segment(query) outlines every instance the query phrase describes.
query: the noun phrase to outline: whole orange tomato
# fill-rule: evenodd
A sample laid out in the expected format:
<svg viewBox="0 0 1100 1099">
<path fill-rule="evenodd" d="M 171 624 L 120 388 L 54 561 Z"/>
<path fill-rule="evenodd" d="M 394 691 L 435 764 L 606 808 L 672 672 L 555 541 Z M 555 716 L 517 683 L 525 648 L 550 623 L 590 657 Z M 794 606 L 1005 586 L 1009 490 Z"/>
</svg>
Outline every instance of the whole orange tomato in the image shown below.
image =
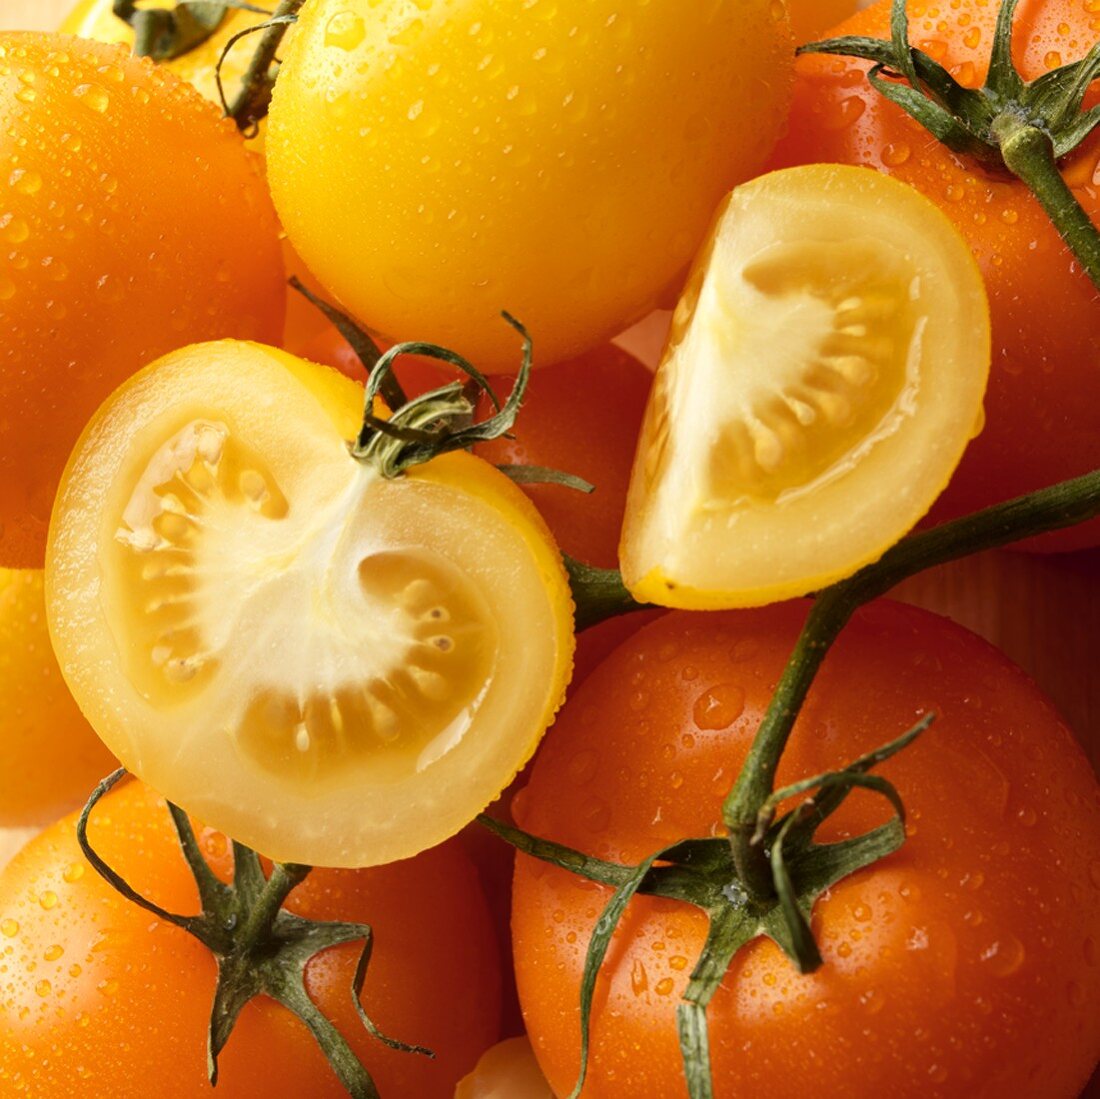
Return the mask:
<svg viewBox="0 0 1100 1099">
<path fill-rule="evenodd" d="M 118 765 L 85 720 L 64 681 L 49 639 L 46 616 L 43 573 L 39 570 L 0 570 L 0 725 L 0 827 L 45 826 L 84 801 L 97 782 Z"/>
<path fill-rule="evenodd" d="M 206 1082 L 206 1042 L 216 971 L 214 956 L 185 932 L 154 918 L 110 888 L 82 858 L 70 816 L 33 841 L 0 877 L 0 942 L 5 961 L 0 976 L 0 1093 L 33 1095 L 38 1099 L 109 1096 L 113 1099 L 188 1099 L 208 1095 L 229 1099 L 286 1096 L 336 1099 L 346 1094 L 304 1025 L 281 1006 L 262 997 L 247 1004 L 220 1058 L 217 1092 Z M 361 1002 L 383 1033 L 432 1048 L 435 1060 L 390 1049 L 368 1036 L 353 1007 L 351 989 L 361 943 L 330 948 L 308 963 L 305 982 L 310 996 L 347 1038 L 385 1096 L 451 1099 L 457 1082 L 498 1035 L 500 970 L 485 903 L 465 855 L 452 843 L 407 861 L 368 871 L 316 870 L 291 896 L 287 907 L 308 919 L 366 922 L 374 931 L 374 946 Z M 106 796 L 93 817 L 89 835 L 94 848 L 143 895 L 174 912 L 197 912 L 197 895 L 163 801 L 135 781 Z M 199 842 L 218 875 L 228 877 L 231 859 L 225 837 L 205 829 Z"/>
<path fill-rule="evenodd" d="M 825 161 L 865 165 L 911 184 L 938 203 L 966 237 L 985 275 L 993 324 L 993 361 L 986 401 L 986 423 L 932 515 L 943 520 L 1087 472 L 1100 465 L 1100 296 L 1023 184 L 1006 175 L 995 177 L 936 142 L 922 127 L 868 84 L 864 62 L 830 56 L 804 56 L 798 61 L 795 99 L 788 133 L 775 154 L 775 166 Z M 985 79 L 999 4 L 980 0 L 958 0 L 950 5 L 909 0 L 910 40 L 948 69 L 963 86 L 976 87 Z M 1013 56 L 1028 80 L 1082 56 L 1099 37 L 1096 6 L 1083 0 L 1022 0 L 1016 18 Z M 1100 132 L 1095 132 L 1064 165 L 1065 178 L 1094 222 L 1100 221 Z M 881 0 L 833 32 L 889 39 L 890 0 Z M 1100 522 L 1095 521 L 1041 540 L 1041 549 L 1075 549 L 1100 542 Z M 1086 105 L 1100 100 L 1100 88 L 1086 99 Z"/>
<path fill-rule="evenodd" d="M 137 369 L 167 351 L 195 341 L 230 336 L 275 341 L 281 331 L 284 296 L 277 224 L 263 181 L 236 130 L 214 106 L 175 76 L 116 47 L 62 36 L 10 32 L 0 36 L 0 171 L 8 184 L 0 210 L 0 528 L 0 564 L 40 568 L 51 506 L 65 460 L 87 419 L 108 393 Z"/>
<path fill-rule="evenodd" d="M 812 923 L 825 965 L 804 977 L 769 939 L 740 950 L 709 1007 L 709 1029 L 716 1097 L 959 1097 L 1010 1095 L 1015 1099 L 1072 1099 L 1100 1055 L 1100 1018 L 1091 1007 L 1100 993 L 1100 792 L 1082 753 L 1050 705 L 1022 674 L 986 643 L 940 617 L 883 600 L 860 611 L 827 658 L 780 766 L 780 785 L 836 768 L 908 730 L 922 713 L 939 715 L 923 738 L 880 769 L 901 791 L 909 812 L 908 843 L 891 857 L 840 882 L 816 903 Z M 805 616 L 806 606 L 796 603 L 732 614 L 669 614 L 622 645 L 567 704 L 536 761 L 529 787 L 515 802 L 515 817 L 526 830 L 611 861 L 635 863 L 681 838 L 720 835 L 721 808 Z M 630 901 L 594 991 L 590 1068 L 584 1099 L 686 1096 L 675 1013 L 701 948 L 707 924 L 701 912 L 674 901 L 643 896 Z M 538 1058 L 556 1094 L 568 1095 L 578 1072 L 580 982 L 587 943 L 609 890 L 522 856 L 516 867 L 513 931 L 521 1003 Z M 818 834 L 824 843 L 882 824 L 892 810 L 858 791 Z"/>
</svg>

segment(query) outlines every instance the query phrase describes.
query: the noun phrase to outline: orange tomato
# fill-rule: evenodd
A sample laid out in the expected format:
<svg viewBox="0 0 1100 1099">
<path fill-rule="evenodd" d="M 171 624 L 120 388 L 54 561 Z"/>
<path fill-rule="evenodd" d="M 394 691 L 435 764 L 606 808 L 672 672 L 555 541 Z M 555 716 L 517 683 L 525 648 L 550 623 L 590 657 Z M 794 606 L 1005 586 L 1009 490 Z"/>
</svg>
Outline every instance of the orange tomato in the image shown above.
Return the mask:
<svg viewBox="0 0 1100 1099">
<path fill-rule="evenodd" d="M 343 1097 L 347 1096 L 304 1025 L 277 1003 L 261 998 L 247 1004 L 220 1059 L 220 1080 L 215 1092 L 206 1081 L 206 1036 L 217 968 L 213 956 L 188 934 L 153 917 L 114 891 L 85 862 L 76 842 L 73 817 L 64 819 L 31 843 L 0 877 L 0 937 L 5 957 L 0 979 L 0 1092 L 46 1099 L 110 1095 L 112 1099 L 182 1099 L 255 1099 L 260 1096 Z M 466 857 L 452 844 L 409 860 L 369 871 L 316 870 L 289 898 L 288 909 L 307 918 L 369 923 L 376 943 L 361 996 L 365 1008 L 384 1033 L 432 1048 L 435 1060 L 391 1050 L 369 1036 L 355 1013 L 350 992 L 361 943 L 331 948 L 307 963 L 306 984 L 311 997 L 347 1038 L 385 1096 L 451 1099 L 457 1082 L 498 1035 L 500 965 L 484 902 Z M 139 891 L 171 911 L 196 912 L 197 890 L 183 860 L 164 802 L 135 781 L 108 795 L 93 817 L 89 835 L 96 850 Z M 218 875 L 227 878 L 232 858 L 223 835 L 203 829 L 199 842 Z"/>
<path fill-rule="evenodd" d="M 1091 1007 L 1100 995 L 1100 792 L 1079 746 L 1033 684 L 989 645 L 946 620 L 886 600 L 861 610 L 828 656 L 779 768 L 780 785 L 835 768 L 903 733 L 930 710 L 939 717 L 922 739 L 882 767 L 909 807 L 908 841 L 899 852 L 835 885 L 815 906 L 812 925 L 826 964 L 803 977 L 772 942 L 758 939 L 739 952 L 709 1007 L 709 1031 L 716 1099 L 745 1095 L 965 1099 L 1002 1094 L 1018 1099 L 1070 1099 L 1078 1094 L 1100 1054 L 1100 1017 Z M 722 806 L 806 614 L 804 603 L 741 612 L 668 615 L 628 640 L 592 675 L 560 715 L 514 808 L 521 827 L 605 859 L 633 864 L 680 838 L 719 835 Z M 587 1099 L 686 1096 L 675 1012 L 702 945 L 707 920 L 696 908 L 642 896 L 630 902 L 595 988 Z M 567 1095 L 578 1073 L 580 981 L 587 943 L 609 891 L 522 856 L 516 864 L 513 929 L 519 994 L 537 1056 L 556 1094 Z M 818 835 L 824 843 L 884 823 L 891 810 L 880 800 L 858 791 Z"/>
<path fill-rule="evenodd" d="M 0 169 L 8 184 L 0 210 L 0 411 L 0 564 L 40 568 L 51 506 L 64 463 L 86 420 L 110 391 L 141 366 L 174 347 L 221 336 L 275 340 L 281 331 L 284 294 L 277 225 L 266 189 L 239 135 L 212 104 L 171 74 L 118 48 L 50 34 L 0 34 Z"/>
<path fill-rule="evenodd" d="M 51 823 L 87 798 L 95 784 L 118 765 L 83 717 L 64 682 L 48 636 L 42 571 L 0 569 L 0 696 L 3 700 L 0 722 L 0 828 L 20 828 Z"/>
<path fill-rule="evenodd" d="M 985 275 L 993 324 L 993 357 L 983 433 L 971 444 L 960 467 L 932 516 L 947 519 L 1100 467 L 1100 402 L 1096 380 L 1100 369 L 1100 297 L 1025 186 L 1009 177 L 994 177 L 937 143 L 921 126 L 867 84 L 864 62 L 828 56 L 804 56 L 798 61 L 795 99 L 789 129 L 774 157 L 775 166 L 825 161 L 864 165 L 913 185 L 939 204 L 965 236 Z M 978 0 L 961 0 L 948 6 L 913 0 L 908 5 L 912 43 L 930 54 L 965 86 L 974 87 L 984 81 L 999 4 Z M 1016 18 L 1013 57 L 1028 80 L 1083 55 L 1097 37 L 1095 11 L 1082 0 L 1022 0 Z M 1064 165 L 1065 177 L 1094 222 L 1100 222 L 1100 132 L 1095 132 Z M 835 33 L 889 38 L 890 0 L 882 0 L 845 23 Z M 1100 520 L 1042 539 L 1041 548 L 1067 550 L 1100 542 Z M 1100 100 L 1098 89 L 1085 102 Z"/>
</svg>

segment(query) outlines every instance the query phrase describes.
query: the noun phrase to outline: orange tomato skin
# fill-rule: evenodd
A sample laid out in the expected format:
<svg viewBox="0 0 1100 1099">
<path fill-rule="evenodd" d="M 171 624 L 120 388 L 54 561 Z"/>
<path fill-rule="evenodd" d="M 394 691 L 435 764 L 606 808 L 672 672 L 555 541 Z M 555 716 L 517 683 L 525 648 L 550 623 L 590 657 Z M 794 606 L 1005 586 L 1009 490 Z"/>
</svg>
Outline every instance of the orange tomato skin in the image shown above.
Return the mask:
<svg viewBox="0 0 1100 1099">
<path fill-rule="evenodd" d="M 806 56 L 799 59 L 790 128 L 773 157 L 774 167 L 816 162 L 861 164 L 908 182 L 940 205 L 968 241 L 985 276 L 993 324 L 993 361 L 986 401 L 986 423 L 933 512 L 933 520 L 945 520 L 1100 467 L 1100 297 L 1024 185 L 1008 177 L 995 178 L 935 142 L 925 130 L 866 83 L 866 63 L 832 57 Z M 908 4 L 911 40 L 946 66 L 961 83 L 974 88 L 984 80 L 999 4 L 965 0 L 949 7 L 913 0 Z M 1027 80 L 1083 55 L 1097 37 L 1096 15 L 1083 0 L 1022 0 L 1016 19 L 1013 56 Z M 1065 176 L 1092 220 L 1100 223 L 1100 133 L 1094 133 L 1064 165 Z M 835 33 L 889 38 L 890 0 L 882 0 L 843 24 Z M 1046 537 L 1030 548 L 1069 550 L 1100 544 L 1100 521 Z M 1096 103 L 1100 93 L 1094 89 L 1085 104 Z"/>
<path fill-rule="evenodd" d="M 0 827 L 45 826 L 84 801 L 96 783 L 118 765 L 84 718 L 66 686 L 48 637 L 42 571 L 0 569 L 0 697 L 3 701 L 0 722 Z"/>
<path fill-rule="evenodd" d="M 0 942 L 5 950 L 5 970 L 0 975 L 0 1093 L 33 1095 L 38 1099 L 148 1099 L 153 1080 L 158 1099 L 297 1097 L 342 1098 L 347 1095 L 301 1022 L 276 1003 L 262 998 L 247 1005 L 220 1059 L 221 1078 L 215 1092 L 205 1081 L 205 1040 L 215 976 L 214 957 L 186 933 L 155 919 L 117 894 L 85 863 L 76 844 L 73 818 L 64 819 L 30 844 L 0 877 Z M 309 962 L 306 985 L 312 998 L 343 1032 L 367 1065 L 383 1095 L 451 1099 L 457 1082 L 498 1035 L 500 971 L 485 904 L 466 857 L 451 843 L 404 862 L 368 871 L 316 870 L 292 896 L 288 908 L 306 917 L 367 922 L 374 928 L 374 948 L 362 1001 L 383 1032 L 433 1048 L 436 1060 L 392 1051 L 368 1037 L 353 1010 L 350 990 L 360 944 L 332 948 Z M 134 781 L 107 797 L 94 815 L 90 832 L 93 845 L 136 888 L 172 911 L 195 912 L 197 893 L 182 858 L 163 800 Z M 200 840 L 217 873 L 226 877 L 231 861 L 224 836 L 205 829 Z"/>
<path fill-rule="evenodd" d="M 778 774 L 780 784 L 836 767 L 900 734 L 929 709 L 940 716 L 920 741 L 880 769 L 898 787 L 909 809 L 909 842 L 891 858 L 840 883 L 816 905 L 812 923 L 826 963 L 816 974 L 801 977 L 773 944 L 759 940 L 741 951 L 710 1006 L 709 1025 L 716 1095 L 929 1097 L 1011 1096 L 1015 1099 L 1073 1099 L 1100 1055 L 1100 1019 L 1089 1007 L 1100 993 L 1100 792 L 1080 748 L 1035 686 L 986 643 L 943 619 L 885 600 L 860 612 L 829 655 Z M 635 862 L 681 837 L 715 835 L 721 807 L 804 618 L 806 606 L 797 603 L 738 613 L 667 615 L 626 642 L 595 672 L 559 716 L 514 811 L 522 827 L 607 859 Z M 588 1099 L 686 1096 L 674 1014 L 706 932 L 701 913 L 673 902 L 640 897 L 631 903 L 595 989 Z M 525 1017 L 540 1062 L 557 1094 L 567 1094 L 576 1077 L 579 1050 L 578 993 L 586 943 L 609 892 L 523 857 L 517 859 L 513 922 L 517 975 Z M 885 821 L 883 803 L 859 791 L 818 835 L 823 842 Z"/>
<path fill-rule="evenodd" d="M 809 42 L 823 36 L 830 29 L 852 14 L 859 6 L 858 0 L 788 0 L 788 6 L 796 43 Z"/>
<path fill-rule="evenodd" d="M 140 367 L 169 350 L 196 341 L 226 336 L 275 341 L 281 332 L 284 300 L 277 224 L 264 183 L 232 124 L 220 118 L 218 109 L 171 74 L 116 47 L 56 35 L 9 33 L 0 35 L 0 168 L 9 184 L 0 212 L 0 443 L 0 564 L 40 568 L 50 510 L 61 470 L 84 423 L 109 392 Z"/>
<path fill-rule="evenodd" d="M 477 447 L 474 452 L 493 463 L 535 465 L 559 470 L 581 477 L 596 487 L 590 496 L 562 486 L 533 484 L 521 486 L 546 520 L 563 551 L 584 562 L 606 568 L 617 567 L 618 547 L 635 449 L 653 374 L 632 356 L 610 343 L 568 362 L 534 371 L 511 439 L 503 438 Z M 499 398 L 507 398 L 515 381 L 503 376 L 490 379 Z"/>
</svg>

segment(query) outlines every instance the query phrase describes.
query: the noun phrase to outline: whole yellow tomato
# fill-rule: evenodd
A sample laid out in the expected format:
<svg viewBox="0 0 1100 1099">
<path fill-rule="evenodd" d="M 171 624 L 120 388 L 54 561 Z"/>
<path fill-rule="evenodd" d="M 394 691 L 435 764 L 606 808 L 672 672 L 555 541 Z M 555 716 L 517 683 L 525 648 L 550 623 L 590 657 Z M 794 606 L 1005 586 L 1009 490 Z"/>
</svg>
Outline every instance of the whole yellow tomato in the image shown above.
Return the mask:
<svg viewBox="0 0 1100 1099">
<path fill-rule="evenodd" d="M 626 6 L 616 0 L 531 0 L 505 5 L 492 0 L 315 0 L 303 9 L 275 88 L 267 136 L 269 180 L 287 234 L 308 267 L 365 325 L 394 339 L 427 338 L 460 351 L 488 370 L 515 370 L 514 342 L 498 315 L 505 308 L 528 325 L 540 364 L 574 358 L 649 312 L 698 249 L 719 199 L 731 186 L 757 172 L 785 121 L 792 61 L 791 31 L 784 6 L 765 0 L 658 0 Z"/>
</svg>

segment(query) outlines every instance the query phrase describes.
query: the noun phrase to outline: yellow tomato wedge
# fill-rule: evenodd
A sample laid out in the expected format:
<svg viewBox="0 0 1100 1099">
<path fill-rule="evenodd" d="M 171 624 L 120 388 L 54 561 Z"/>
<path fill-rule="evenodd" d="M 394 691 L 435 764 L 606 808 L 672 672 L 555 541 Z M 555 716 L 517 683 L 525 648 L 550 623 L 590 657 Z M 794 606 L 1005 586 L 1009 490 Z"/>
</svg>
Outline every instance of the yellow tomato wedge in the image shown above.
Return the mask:
<svg viewBox="0 0 1100 1099">
<path fill-rule="evenodd" d="M 817 164 L 770 174 L 735 190 L 726 201 L 679 303 L 640 439 L 620 549 L 625 583 L 638 600 L 693 610 L 757 606 L 819 590 L 878 558 L 922 517 L 945 485 L 982 420 L 982 402 L 990 361 L 989 314 L 981 275 L 961 236 L 935 206 L 911 188 L 866 169 Z"/>
<path fill-rule="evenodd" d="M 447 454 L 390 480 L 348 452 L 362 415 L 363 389 L 334 372 L 260 345 L 227 341 L 190 347 L 153 363 L 114 394 L 92 419 L 67 468 L 53 517 L 47 567 L 51 633 L 69 685 L 98 733 L 130 770 L 194 816 L 276 860 L 327 866 L 367 866 L 410 856 L 454 834 L 499 793 L 528 759 L 563 698 L 573 659 L 572 602 L 561 558 L 544 523 L 522 492 L 492 466 L 464 453 Z"/>
</svg>

